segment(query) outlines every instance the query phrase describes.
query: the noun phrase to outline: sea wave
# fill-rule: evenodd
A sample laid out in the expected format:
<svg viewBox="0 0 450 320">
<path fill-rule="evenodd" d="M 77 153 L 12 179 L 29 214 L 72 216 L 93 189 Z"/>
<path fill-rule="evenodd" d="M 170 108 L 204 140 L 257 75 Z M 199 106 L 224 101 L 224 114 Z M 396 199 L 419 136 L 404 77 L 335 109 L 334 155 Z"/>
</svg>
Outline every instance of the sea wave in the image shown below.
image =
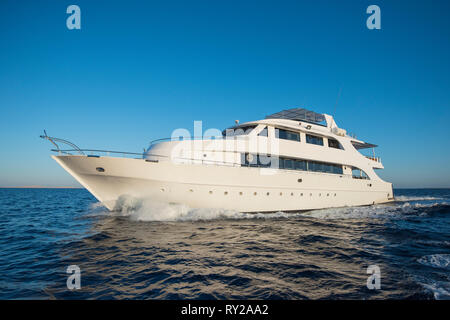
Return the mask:
<svg viewBox="0 0 450 320">
<path fill-rule="evenodd" d="M 433 267 L 435 268 L 450 269 L 450 254 L 432 254 L 434 255 L 429 255 L 421 257 L 418 261 L 419 263 L 424 265 Z"/>
<path fill-rule="evenodd" d="M 397 191 L 399 195 L 431 196 L 445 198 L 438 200 L 393 202 L 371 206 L 320 210 L 300 213 L 246 214 L 234 211 L 215 209 L 193 209 L 182 205 L 158 203 L 150 199 L 123 199 L 117 211 L 111 213 L 84 189 L 0 189 L 0 210 L 3 218 L 0 222 L 0 258 L 8 262 L 1 264 L 0 299 L 365 299 L 450 299 L 450 270 L 448 265 L 450 252 L 450 203 L 449 189 Z M 83 285 L 83 290 L 73 291 L 67 290 L 66 281 L 61 281 L 61 273 L 71 264 L 79 264 L 84 273 L 91 276 Z M 382 278 L 382 289 L 375 292 L 364 290 L 367 278 L 364 265 L 377 264 L 386 276 Z M 173 222 L 136 222 L 136 220 L 149 221 L 177 221 Z"/>
<path fill-rule="evenodd" d="M 395 196 L 395 201 L 403 202 L 414 201 L 421 201 L 438 200 L 443 200 L 445 199 L 440 197 L 426 196 Z"/>
<path fill-rule="evenodd" d="M 450 282 L 434 282 L 430 283 L 421 283 L 421 285 L 425 288 L 429 290 L 433 293 L 435 299 L 438 300 L 450 300 Z"/>
<path fill-rule="evenodd" d="M 334 208 L 315 210 L 302 213 L 302 215 L 321 219 L 351 219 L 372 218 L 376 219 L 378 218 L 383 219 L 388 218 L 401 219 L 413 216 L 425 216 L 443 210 L 441 209 L 448 210 L 449 206 L 448 204 L 436 203 L 420 204 L 422 203 L 411 203 L 408 202 L 400 204 L 385 204 L 366 206 L 350 207 Z"/>
</svg>

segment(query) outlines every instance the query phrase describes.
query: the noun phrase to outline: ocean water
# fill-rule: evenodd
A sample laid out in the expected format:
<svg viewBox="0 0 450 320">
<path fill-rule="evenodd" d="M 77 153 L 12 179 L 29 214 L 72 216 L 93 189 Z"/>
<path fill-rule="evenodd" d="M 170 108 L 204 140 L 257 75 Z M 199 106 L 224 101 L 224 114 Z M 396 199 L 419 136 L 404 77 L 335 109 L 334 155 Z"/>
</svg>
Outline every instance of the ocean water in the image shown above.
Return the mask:
<svg viewBox="0 0 450 320">
<path fill-rule="evenodd" d="M 184 206 L 156 203 L 148 199 L 124 199 L 120 212 L 108 213 L 85 189 L 0 189 L 0 299 L 450 299 L 450 189 L 415 189 L 395 190 L 396 202 L 384 205 L 321 210 L 299 213 L 249 214 L 220 210 L 195 210 Z M 68 290 L 66 283 L 68 276 L 66 270 L 69 265 L 78 265 L 81 271 L 81 290 Z M 367 268 L 372 265 L 379 266 L 380 289 L 367 288 Z"/>
</svg>

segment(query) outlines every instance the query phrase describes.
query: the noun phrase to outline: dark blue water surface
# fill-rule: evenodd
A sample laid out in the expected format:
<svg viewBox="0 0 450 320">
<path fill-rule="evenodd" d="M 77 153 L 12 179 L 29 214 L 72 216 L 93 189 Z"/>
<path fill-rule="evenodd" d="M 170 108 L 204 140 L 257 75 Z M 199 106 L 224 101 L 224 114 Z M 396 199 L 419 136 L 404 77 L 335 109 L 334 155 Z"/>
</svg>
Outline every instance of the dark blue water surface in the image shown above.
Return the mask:
<svg viewBox="0 0 450 320">
<path fill-rule="evenodd" d="M 397 202 L 386 205 L 322 210 L 303 213 L 250 214 L 220 210 L 193 210 L 180 205 L 167 205 L 155 203 L 148 199 L 128 199 L 120 212 L 108 213 L 85 189 L 0 189 L 0 299 L 256 299 L 450 299 L 450 189 L 421 189 L 395 190 Z M 81 270 L 81 290 L 69 290 L 66 285 L 68 275 L 65 271 L 69 265 L 77 265 Z M 367 289 L 367 268 L 370 264 L 380 267 L 381 289 Z"/>
</svg>

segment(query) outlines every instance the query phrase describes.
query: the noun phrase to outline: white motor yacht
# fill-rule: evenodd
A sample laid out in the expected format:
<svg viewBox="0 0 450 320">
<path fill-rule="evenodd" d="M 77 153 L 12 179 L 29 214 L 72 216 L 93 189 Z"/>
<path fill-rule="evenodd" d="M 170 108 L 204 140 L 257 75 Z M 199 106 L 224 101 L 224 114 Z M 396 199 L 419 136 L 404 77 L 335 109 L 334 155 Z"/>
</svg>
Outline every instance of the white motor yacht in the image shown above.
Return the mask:
<svg viewBox="0 0 450 320">
<path fill-rule="evenodd" d="M 40 136 L 55 144 L 57 154 L 52 156 L 63 168 L 110 210 L 116 210 L 119 198 L 127 196 L 152 199 L 163 202 L 184 204 L 194 208 L 219 208 L 251 212 L 299 211 L 335 207 L 369 205 L 388 202 L 394 200 L 392 184 L 384 181 L 376 174 L 375 170 L 384 168 L 380 158 L 361 154 L 360 149 L 371 149 L 377 146 L 357 139 L 338 127 L 332 116 L 313 112 L 299 107 L 269 115 L 264 119 L 235 125 L 212 137 L 200 137 L 176 136 L 155 141 L 142 153 L 81 149 L 68 141 L 44 135 Z M 59 147 L 60 142 L 67 144 L 72 148 L 64 150 Z"/>
</svg>

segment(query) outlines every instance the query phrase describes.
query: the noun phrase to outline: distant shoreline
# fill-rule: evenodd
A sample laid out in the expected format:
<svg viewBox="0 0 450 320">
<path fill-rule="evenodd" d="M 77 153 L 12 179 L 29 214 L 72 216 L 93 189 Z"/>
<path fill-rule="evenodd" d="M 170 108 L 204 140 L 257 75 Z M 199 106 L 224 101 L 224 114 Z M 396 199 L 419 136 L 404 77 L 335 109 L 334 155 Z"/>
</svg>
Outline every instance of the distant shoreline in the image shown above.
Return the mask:
<svg viewBox="0 0 450 320">
<path fill-rule="evenodd" d="M 13 186 L 9 187 L 0 187 L 0 189 L 84 189 L 83 187 L 79 187 L 61 186 L 21 186 Z"/>
</svg>

